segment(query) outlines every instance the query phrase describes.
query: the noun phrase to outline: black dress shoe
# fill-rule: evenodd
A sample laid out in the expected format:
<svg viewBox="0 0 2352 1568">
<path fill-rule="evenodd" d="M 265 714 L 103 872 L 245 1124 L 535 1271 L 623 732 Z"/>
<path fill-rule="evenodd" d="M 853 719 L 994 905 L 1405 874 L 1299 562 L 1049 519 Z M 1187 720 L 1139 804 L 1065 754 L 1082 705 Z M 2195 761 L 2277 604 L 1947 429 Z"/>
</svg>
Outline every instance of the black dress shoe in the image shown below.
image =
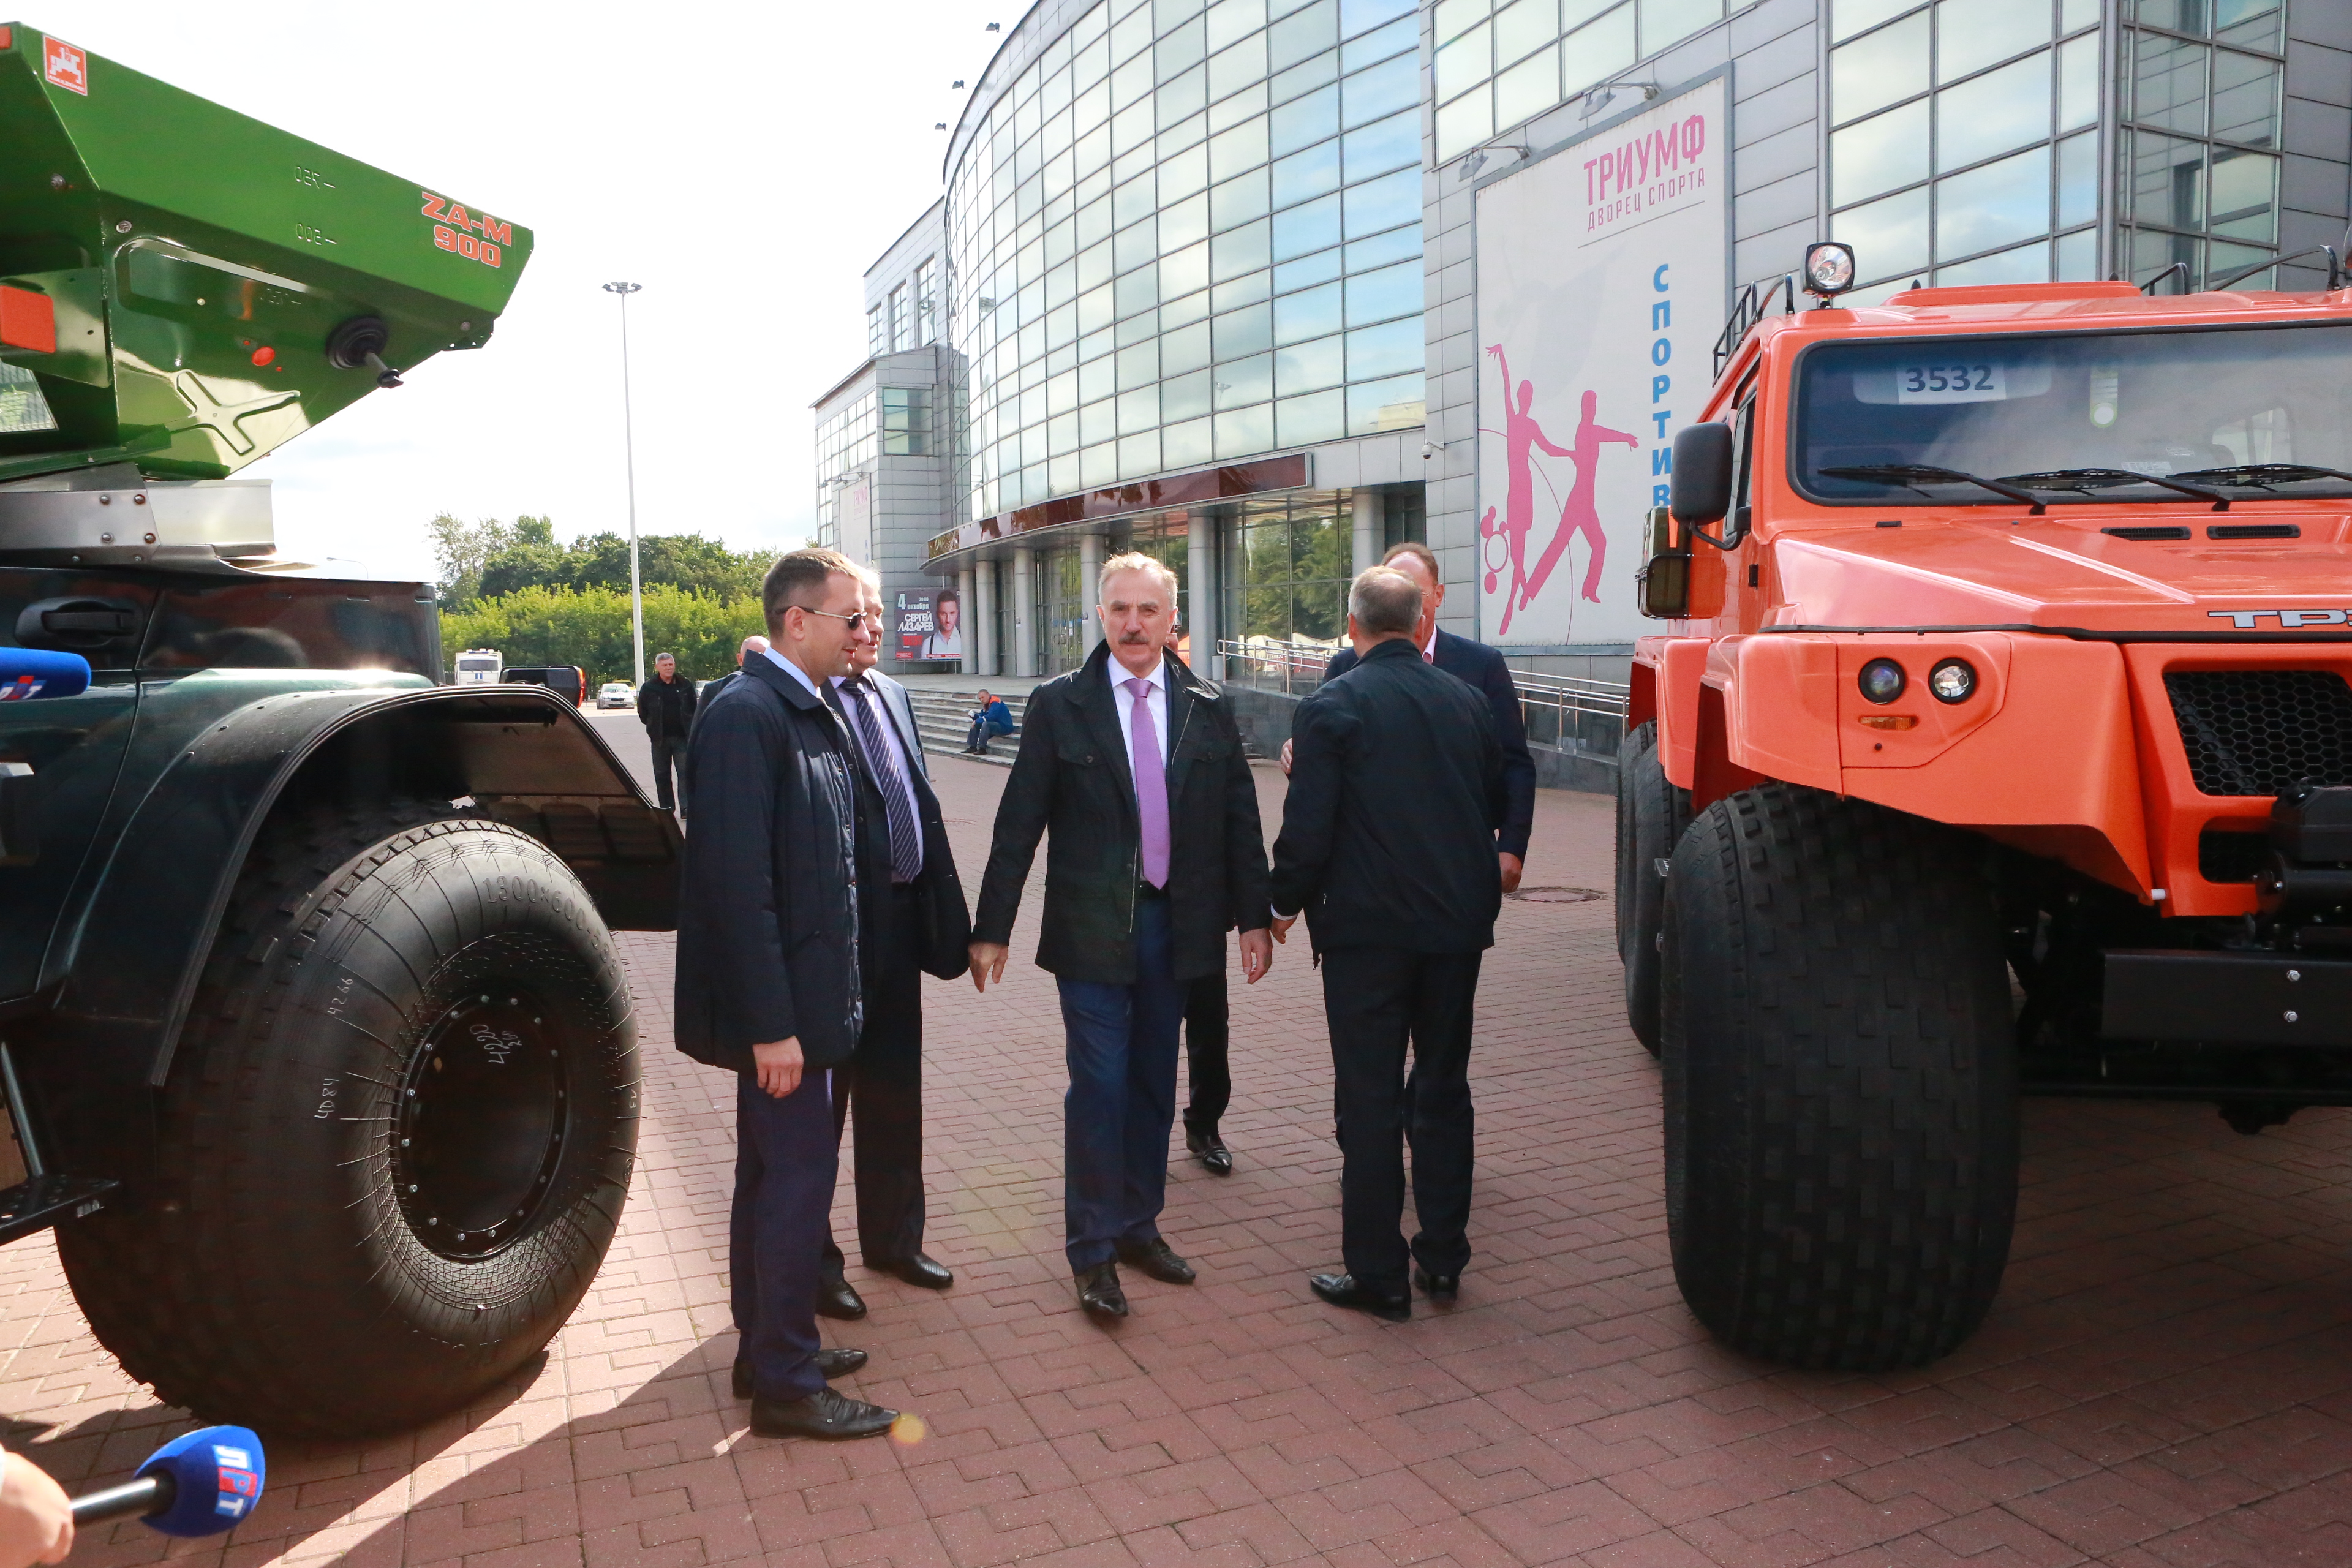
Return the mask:
<svg viewBox="0 0 2352 1568">
<path fill-rule="evenodd" d="M 758 1436 L 774 1437 L 805 1436 L 829 1440 L 844 1440 L 881 1436 L 889 1430 L 898 1413 L 825 1389 L 814 1394 L 792 1401 L 753 1398 L 751 1415 L 751 1430 Z"/>
<path fill-rule="evenodd" d="M 1163 1238 L 1156 1237 L 1144 1244 L 1120 1243 L 1118 1247 L 1118 1260 L 1135 1266 L 1153 1279 L 1174 1284 L 1192 1284 L 1196 1278 L 1195 1271 L 1185 1260 L 1174 1253 Z"/>
<path fill-rule="evenodd" d="M 866 1315 L 867 1308 L 855 1289 L 849 1285 L 841 1272 L 829 1268 L 821 1273 L 817 1292 L 815 1308 L 816 1315 L 839 1320 L 858 1320 Z"/>
<path fill-rule="evenodd" d="M 1234 1166 L 1232 1154 L 1218 1134 L 1213 1131 L 1203 1132 L 1188 1130 L 1185 1137 L 1189 1152 L 1212 1173 L 1222 1175 L 1231 1174 Z"/>
<path fill-rule="evenodd" d="M 1128 1317 L 1129 1310 L 1115 1262 L 1107 1261 L 1077 1273 L 1076 1279 L 1079 1303 L 1087 1315 L 1100 1321 L 1106 1322 Z"/>
<path fill-rule="evenodd" d="M 1309 1276 L 1310 1287 L 1318 1297 L 1334 1305 L 1362 1310 L 1389 1322 L 1407 1321 L 1412 1313 L 1410 1291 L 1390 1294 L 1360 1283 L 1349 1274 Z"/>
<path fill-rule="evenodd" d="M 1460 1278 L 1459 1274 L 1433 1274 L 1416 1266 L 1412 1282 L 1434 1300 L 1452 1301 L 1459 1296 Z"/>
<path fill-rule="evenodd" d="M 868 1265 L 878 1271 L 892 1275 L 911 1285 L 929 1289 L 942 1290 L 950 1289 L 955 1280 L 951 1271 L 926 1255 L 919 1252 L 911 1257 Z"/>
<path fill-rule="evenodd" d="M 860 1349 L 842 1348 L 823 1348 L 815 1353 L 813 1361 L 822 1374 L 827 1381 L 860 1370 L 868 1361 L 867 1352 Z M 733 1362 L 731 1375 L 733 1398 L 743 1400 L 753 1398 L 755 1391 L 752 1371 L 748 1359 L 740 1357 Z"/>
</svg>

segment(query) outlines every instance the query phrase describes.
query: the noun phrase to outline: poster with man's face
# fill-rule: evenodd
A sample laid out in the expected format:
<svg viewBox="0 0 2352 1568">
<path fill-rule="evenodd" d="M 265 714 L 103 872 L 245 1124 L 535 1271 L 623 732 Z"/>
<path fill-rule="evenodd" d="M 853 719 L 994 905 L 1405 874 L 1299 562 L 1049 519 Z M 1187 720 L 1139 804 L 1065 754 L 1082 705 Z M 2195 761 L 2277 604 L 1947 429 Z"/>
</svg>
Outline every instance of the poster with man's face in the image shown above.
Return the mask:
<svg viewBox="0 0 2352 1568">
<path fill-rule="evenodd" d="M 960 660 L 962 656 L 961 609 L 960 595 L 953 587 L 936 592 L 900 593 L 897 596 L 898 622 L 898 658 L 903 660 Z"/>
<path fill-rule="evenodd" d="M 1718 78 L 1557 152 L 1477 192 L 1479 629 L 1482 641 L 1507 647 L 1629 642 L 1650 627 L 1634 605 L 1641 526 L 1650 506 L 1664 503 L 1673 432 L 1699 416 L 1712 383 L 1710 351 L 1724 319 L 1728 113 L 1725 82 Z"/>
</svg>

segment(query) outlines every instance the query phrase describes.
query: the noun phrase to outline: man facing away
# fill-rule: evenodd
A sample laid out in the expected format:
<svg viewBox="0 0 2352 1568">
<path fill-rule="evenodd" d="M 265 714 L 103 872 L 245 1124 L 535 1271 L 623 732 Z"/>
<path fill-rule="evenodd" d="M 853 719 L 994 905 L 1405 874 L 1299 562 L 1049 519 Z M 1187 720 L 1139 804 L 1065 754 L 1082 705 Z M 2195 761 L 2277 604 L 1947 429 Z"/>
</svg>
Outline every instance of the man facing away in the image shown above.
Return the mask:
<svg viewBox="0 0 2352 1568">
<path fill-rule="evenodd" d="M 853 1108 L 856 1116 L 854 1173 L 861 1259 L 866 1266 L 925 1289 L 948 1289 L 953 1274 L 922 1251 L 926 1219 L 922 1162 L 922 973 L 953 980 L 967 969 L 970 919 L 937 801 L 928 779 L 914 716 L 902 684 L 876 669 L 885 623 L 878 576 L 860 569 L 866 624 L 849 653 L 849 675 L 831 680 L 828 699 L 845 720 L 858 765 L 860 942 L 863 1027 L 850 1060 L 834 1071 L 834 1125 L 836 1142 Z M 866 1305 L 845 1279 L 843 1253 L 828 1233 L 817 1302 L 820 1316 L 863 1318 Z"/>
<path fill-rule="evenodd" d="M 1381 563 L 1413 578 L 1423 594 L 1424 616 L 1416 638 L 1425 660 L 1470 685 L 1484 696 L 1503 754 L 1508 805 L 1495 840 L 1505 893 L 1516 891 L 1522 875 L 1534 815 L 1536 768 L 1526 739 L 1524 721 L 1513 677 L 1500 651 L 1477 641 L 1437 629 L 1436 619 L 1446 594 L 1434 554 L 1423 542 L 1407 541 L 1389 549 Z M 1358 657 L 1352 648 L 1340 648 L 1328 662 L 1325 679 L 1334 679 L 1354 666 Z M 1288 771 L 1291 748 L 1286 742 L 1284 752 L 1285 772 Z"/>
<path fill-rule="evenodd" d="M 814 1310 L 837 1162 L 830 1090 L 831 1070 L 850 1060 L 862 1026 L 856 759 L 839 717 L 823 696 L 828 678 L 849 673 L 849 650 L 865 634 L 861 581 L 848 560 L 829 550 L 804 550 L 782 555 L 764 578 L 761 601 L 773 647 L 746 659 L 742 677 L 714 700 L 697 730 L 687 763 L 688 789 L 698 808 L 681 876 L 675 1005 L 678 1047 L 694 1059 L 736 1072 L 739 1150 L 730 1235 L 731 1302 L 741 1343 L 733 1373 L 736 1396 L 751 1399 L 751 1430 L 768 1436 L 867 1437 L 887 1430 L 896 1413 L 835 1393 L 825 1381 L 864 1364 L 863 1351 L 821 1349 Z"/>
<path fill-rule="evenodd" d="M 697 709 L 698 719 L 720 692 L 742 677 L 742 668 L 747 657 L 755 653 L 764 653 L 770 647 L 770 640 L 763 636 L 752 635 L 741 639 L 736 658 L 736 668 L 705 685 L 699 692 Z"/>
<path fill-rule="evenodd" d="M 1466 1073 L 1480 956 L 1491 943 L 1502 889 L 1493 836 L 1507 809 L 1501 752 L 1478 694 L 1423 659 L 1412 636 L 1423 613 L 1420 587 L 1404 573 L 1376 566 L 1359 575 L 1350 589 L 1349 631 L 1359 662 L 1299 703 L 1294 721 L 1295 759 L 1271 879 L 1277 939 L 1303 910 L 1320 963 L 1341 1122 L 1343 1274 L 1311 1276 L 1310 1286 L 1325 1300 L 1400 1321 L 1412 1314 L 1408 1267 L 1433 1299 L 1453 1300 L 1466 1259 L 1472 1168 L 1472 1111 Z M 1398 1228 L 1405 1185 L 1401 1138 L 1411 1117 L 1413 1193 L 1421 1229 L 1409 1248 Z M 1415 1070 L 1410 1097 L 1403 1082 L 1408 1045 Z"/>
<path fill-rule="evenodd" d="M 1099 1322 L 1126 1317 L 1129 1308 L 1116 1265 L 1126 1260 L 1162 1282 L 1191 1283 L 1194 1270 L 1160 1238 L 1179 1030 L 1190 982 L 1224 968 L 1226 930 L 1238 924 L 1244 976 L 1254 984 L 1271 963 L 1266 870 L 1255 786 L 1228 699 L 1164 652 L 1177 593 L 1173 574 L 1153 558 L 1130 552 L 1104 563 L 1098 581 L 1098 611 L 1106 638 L 1080 668 L 1037 688 L 1029 700 L 1015 762 L 1001 799 L 970 950 L 976 987 L 1001 978 L 1021 893 L 1041 835 L 1051 834 L 1037 963 L 1057 976 L 1070 1081 L 1065 1102 L 1066 1237 L 1081 1307 Z"/>
<path fill-rule="evenodd" d="M 665 651 L 656 656 L 655 676 L 641 686 L 636 696 L 636 710 L 650 743 L 658 805 L 666 811 L 677 810 L 672 780 L 673 766 L 683 762 L 697 708 L 697 692 L 691 681 L 678 678 L 675 655 Z"/>
</svg>

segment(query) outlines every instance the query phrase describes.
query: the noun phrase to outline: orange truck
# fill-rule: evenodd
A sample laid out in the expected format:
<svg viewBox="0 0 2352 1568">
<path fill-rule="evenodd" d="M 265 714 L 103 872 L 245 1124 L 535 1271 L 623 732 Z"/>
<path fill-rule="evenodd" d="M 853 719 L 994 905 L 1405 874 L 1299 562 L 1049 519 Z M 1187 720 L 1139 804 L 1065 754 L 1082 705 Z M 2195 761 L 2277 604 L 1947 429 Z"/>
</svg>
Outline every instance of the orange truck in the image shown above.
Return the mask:
<svg viewBox="0 0 2352 1568">
<path fill-rule="evenodd" d="M 2313 1105 L 2352 1105 L 2352 294 L 2330 249 L 2326 292 L 2215 289 L 2157 298 L 2125 281 L 1915 289 L 1877 306 L 1840 307 L 1854 262 L 1844 246 L 1814 246 L 1801 278 L 1818 303 L 1797 310 L 1798 277 L 1745 294 L 1725 331 L 1706 419 L 1675 438 L 1667 504 L 1650 516 L 1643 609 L 1668 625 L 1637 643 L 1618 813 L 1619 935 L 1632 1027 L 1662 1061 L 1669 1232 L 1678 1286 L 1710 1331 L 1741 1351 L 1800 1366 L 1873 1371 L 1931 1362 L 1973 1332 L 1997 1293 L 2014 1226 L 2021 1094 L 2206 1100 L 2245 1133 Z"/>
</svg>

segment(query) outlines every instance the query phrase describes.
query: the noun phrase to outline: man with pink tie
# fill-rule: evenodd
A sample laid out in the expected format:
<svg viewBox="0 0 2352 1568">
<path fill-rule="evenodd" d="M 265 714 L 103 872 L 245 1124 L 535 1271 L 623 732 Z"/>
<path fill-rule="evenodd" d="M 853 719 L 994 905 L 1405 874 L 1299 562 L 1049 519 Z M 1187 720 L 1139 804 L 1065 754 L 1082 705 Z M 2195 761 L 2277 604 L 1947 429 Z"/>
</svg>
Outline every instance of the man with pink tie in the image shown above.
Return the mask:
<svg viewBox="0 0 2352 1568">
<path fill-rule="evenodd" d="M 1172 572 L 1154 558 L 1133 552 L 1105 562 L 1097 584 L 1105 641 L 1078 669 L 1037 688 L 1029 699 L 1015 761 L 1001 800 L 969 952 L 976 987 L 1002 978 L 1017 905 L 1041 836 L 1051 836 L 1037 963 L 1057 977 L 1071 1082 L 1065 1100 L 1066 1241 L 1081 1308 L 1099 1322 L 1128 1316 L 1119 1261 L 1165 1283 L 1191 1284 L 1195 1272 L 1160 1237 L 1180 1027 L 1191 981 L 1224 970 L 1227 930 L 1237 928 L 1244 977 L 1254 984 L 1271 963 L 1268 871 L 1254 784 L 1229 700 L 1165 650 L 1179 589 Z"/>
</svg>

